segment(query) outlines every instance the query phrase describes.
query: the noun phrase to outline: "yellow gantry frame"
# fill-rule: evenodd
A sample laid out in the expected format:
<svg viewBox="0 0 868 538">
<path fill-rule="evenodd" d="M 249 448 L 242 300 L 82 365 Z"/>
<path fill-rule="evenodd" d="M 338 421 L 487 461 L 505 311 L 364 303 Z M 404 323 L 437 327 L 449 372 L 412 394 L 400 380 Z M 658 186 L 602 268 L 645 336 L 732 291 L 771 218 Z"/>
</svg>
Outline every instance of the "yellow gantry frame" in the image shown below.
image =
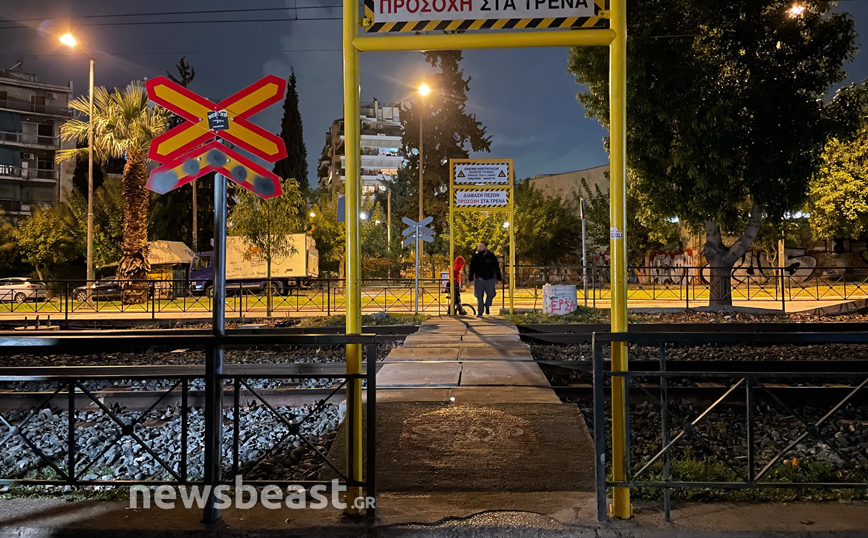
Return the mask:
<svg viewBox="0 0 868 538">
<path fill-rule="evenodd" d="M 496 48 L 587 46 L 608 46 L 610 53 L 610 173 L 611 331 L 627 332 L 626 195 L 626 0 L 609 0 L 609 10 L 600 14 L 610 19 L 609 29 L 491 31 L 486 33 L 418 35 L 359 36 L 360 20 L 358 0 L 343 0 L 343 59 L 345 138 L 345 190 L 347 234 L 347 265 L 346 269 L 347 303 L 346 334 L 361 334 L 361 261 L 359 223 L 361 192 L 360 161 L 360 98 L 359 52 L 390 51 L 449 50 Z M 613 480 L 625 481 L 626 404 L 623 377 L 612 377 L 612 398 Z M 354 399 L 356 432 L 348 446 L 348 463 L 352 457 L 352 479 L 362 481 L 362 456 L 361 381 L 355 380 L 349 384 L 348 398 Z M 628 487 L 614 488 L 612 515 L 619 518 L 631 518 L 632 510 Z M 627 346 L 622 343 L 612 343 L 612 371 L 625 371 L 628 365 Z M 347 373 L 361 373 L 361 345 L 347 345 Z M 349 492 L 350 500 L 360 494 L 357 488 Z M 511 235 L 515 226 L 510 223 Z"/>
<path fill-rule="evenodd" d="M 454 308 L 455 287 L 453 265 L 455 256 L 454 251 L 454 221 L 455 213 L 468 212 L 507 212 L 509 225 L 509 289 L 510 313 L 514 313 L 515 269 L 515 222 L 514 170 L 514 164 L 512 159 L 450 159 L 449 221 L 449 266 L 450 298 L 448 310 L 450 315 L 455 315 Z M 461 163 L 502 163 L 509 162 L 509 173 L 508 184 L 474 185 L 469 184 L 456 186 L 454 182 L 455 174 L 455 165 Z M 507 191 L 509 199 L 506 207 L 460 208 L 455 206 L 455 190 L 461 190 L 468 191 L 479 190 L 480 188 Z"/>
</svg>

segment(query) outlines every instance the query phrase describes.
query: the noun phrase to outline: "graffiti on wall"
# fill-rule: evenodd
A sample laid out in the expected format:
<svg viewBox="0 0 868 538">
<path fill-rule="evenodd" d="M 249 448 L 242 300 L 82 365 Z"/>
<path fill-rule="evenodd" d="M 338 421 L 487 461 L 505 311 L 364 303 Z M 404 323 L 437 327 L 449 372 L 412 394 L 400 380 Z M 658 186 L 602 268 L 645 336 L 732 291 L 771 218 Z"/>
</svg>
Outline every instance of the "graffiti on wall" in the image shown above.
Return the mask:
<svg viewBox="0 0 868 538">
<path fill-rule="evenodd" d="M 658 251 L 652 253 L 648 273 L 648 282 L 660 284 L 681 284 L 684 279 L 688 276 L 689 268 L 692 264 L 693 257 L 693 253 L 691 249 L 686 249 L 682 251 Z"/>
<path fill-rule="evenodd" d="M 733 278 L 740 283 L 750 280 L 753 282 L 770 280 L 777 272 L 778 261 L 775 255 L 765 250 L 750 250 L 736 262 L 733 272 Z M 814 276 L 817 270 L 818 262 L 816 257 L 808 254 L 806 248 L 784 248 L 784 255 L 785 259 L 784 270 L 785 276 L 791 277 L 796 281 L 806 282 Z"/>
</svg>

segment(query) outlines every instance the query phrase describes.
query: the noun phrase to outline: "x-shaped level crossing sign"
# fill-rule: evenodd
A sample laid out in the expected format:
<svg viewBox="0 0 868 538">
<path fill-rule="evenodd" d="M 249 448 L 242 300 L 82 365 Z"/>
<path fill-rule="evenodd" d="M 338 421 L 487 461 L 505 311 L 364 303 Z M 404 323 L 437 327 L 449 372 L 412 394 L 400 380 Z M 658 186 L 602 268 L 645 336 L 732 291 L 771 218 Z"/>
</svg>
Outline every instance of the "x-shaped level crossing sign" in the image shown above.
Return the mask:
<svg viewBox="0 0 868 538">
<path fill-rule="evenodd" d="M 146 82 L 149 98 L 188 121 L 152 140 L 149 157 L 162 164 L 151 172 L 147 187 L 161 194 L 182 186 L 212 171 L 217 171 L 244 188 L 263 198 L 268 198 L 282 194 L 279 177 L 217 140 L 222 139 L 268 162 L 275 162 L 287 156 L 285 145 L 281 138 L 251 123 L 248 118 L 281 100 L 285 94 L 286 80 L 270 75 L 217 104 L 164 77 L 157 77 Z"/>
</svg>

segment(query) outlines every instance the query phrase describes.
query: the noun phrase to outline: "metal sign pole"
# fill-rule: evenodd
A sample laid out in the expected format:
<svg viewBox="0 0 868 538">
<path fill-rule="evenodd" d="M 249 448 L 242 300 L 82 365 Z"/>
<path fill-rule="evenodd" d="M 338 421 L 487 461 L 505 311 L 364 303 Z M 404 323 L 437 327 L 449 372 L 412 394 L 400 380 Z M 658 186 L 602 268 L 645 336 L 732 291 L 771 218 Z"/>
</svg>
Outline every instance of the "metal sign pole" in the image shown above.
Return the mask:
<svg viewBox="0 0 868 538">
<path fill-rule="evenodd" d="M 587 296 L 588 290 L 587 267 L 587 252 L 586 248 L 587 242 L 585 212 L 585 205 L 584 198 L 580 198 L 580 214 L 582 230 L 582 278 L 583 284 L 584 306 L 588 307 L 588 300 Z"/>
<path fill-rule="evenodd" d="M 204 475 L 205 484 L 211 485 L 203 515 L 203 522 L 212 523 L 220 519 L 220 511 L 215 506 L 215 499 L 214 489 L 221 479 L 222 453 L 222 384 L 218 376 L 223 373 L 223 348 L 219 345 L 213 345 L 208 348 L 206 360 L 206 392 Z M 225 300 L 226 296 L 225 275 L 227 181 L 222 174 L 216 173 L 215 177 L 214 190 L 214 249 L 212 258 L 213 278 L 212 317 L 212 332 L 215 337 L 225 337 Z"/>
<path fill-rule="evenodd" d="M 448 261 L 449 289 L 450 291 L 448 312 L 450 316 L 456 315 L 456 304 L 459 310 L 463 307 L 456 300 L 456 284 L 454 274 L 454 261 L 455 257 L 454 248 L 454 191 L 454 162 L 450 158 L 450 180 L 449 203 L 449 257 Z"/>
<path fill-rule="evenodd" d="M 418 223 L 415 228 L 416 239 L 415 243 L 416 247 L 415 279 L 415 313 L 419 314 L 419 302 L 420 298 L 419 291 L 420 262 L 420 246 L 422 241 L 421 236 Z"/>
</svg>

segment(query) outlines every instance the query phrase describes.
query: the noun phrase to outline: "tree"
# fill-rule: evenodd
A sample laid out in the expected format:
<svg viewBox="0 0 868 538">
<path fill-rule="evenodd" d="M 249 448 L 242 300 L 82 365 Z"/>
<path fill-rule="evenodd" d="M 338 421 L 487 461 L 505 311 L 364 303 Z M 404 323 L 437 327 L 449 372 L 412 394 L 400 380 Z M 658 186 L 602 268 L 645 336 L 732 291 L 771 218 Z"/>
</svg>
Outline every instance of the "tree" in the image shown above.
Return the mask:
<svg viewBox="0 0 868 538">
<path fill-rule="evenodd" d="M 629 257 L 639 265 L 644 265 L 644 257 L 647 252 L 654 250 L 682 248 L 679 224 L 648 210 L 642 199 L 641 194 L 635 186 L 635 175 L 628 170 L 627 209 L 626 213 L 627 219 L 626 235 Z M 604 193 L 597 184 L 593 190 L 583 178 L 582 182 L 585 201 L 586 230 L 588 237 L 588 251 L 591 252 L 595 249 L 609 250 L 609 223 L 610 201 L 608 191 Z"/>
<path fill-rule="evenodd" d="M 268 283 L 267 290 L 267 315 L 271 316 L 273 305 L 273 294 L 276 288 L 271 281 L 271 273 L 272 261 L 276 258 L 284 258 L 298 251 L 291 235 L 304 229 L 304 213 L 305 203 L 297 181 L 292 178 L 282 180 L 283 195 L 265 200 L 239 186 L 234 189 L 237 202 L 232 210 L 229 229 L 232 234 L 243 236 L 266 262 Z M 306 245 L 300 245 L 303 250 Z"/>
<path fill-rule="evenodd" d="M 813 237 L 817 239 L 832 239 L 838 237 L 858 238 L 868 230 L 868 129 L 863 129 L 853 141 L 843 141 L 836 138 L 829 141 L 823 153 L 823 161 L 819 171 L 811 181 L 809 192 L 808 209 Z"/>
<path fill-rule="evenodd" d="M 15 228 L 10 220 L 6 216 L 3 210 L 0 208 L 0 270 L 8 268 L 14 264 L 17 257 L 19 249 L 15 235 Z"/>
<path fill-rule="evenodd" d="M 821 152 L 832 126 L 823 113 L 830 106 L 821 99 L 831 85 L 845 78 L 843 64 L 854 54 L 855 27 L 849 14 L 830 14 L 831 2 L 820 0 L 803 2 L 806 9 L 794 17 L 790 0 L 768 0 L 752 2 L 674 0 L 665 4 L 652 0 L 635 0 L 630 7 L 627 65 L 627 163 L 636 175 L 636 187 L 649 201 L 649 210 L 663 217 L 677 217 L 692 230 L 705 229 L 706 239 L 703 251 L 711 268 L 711 305 L 731 305 L 731 267 L 751 245 L 764 218 L 774 222 L 804 204 L 808 181 L 818 169 Z M 572 48 L 568 68 L 587 89 L 577 96 L 590 115 L 608 127 L 608 51 L 601 48 Z M 738 236 L 733 245 L 724 245 L 723 234 Z"/>
<path fill-rule="evenodd" d="M 286 95 L 284 102 L 284 112 L 281 127 L 281 138 L 284 140 L 287 152 L 287 157 L 277 162 L 274 167 L 274 173 L 280 177 L 291 177 L 297 179 L 301 193 L 307 198 L 309 191 L 309 185 L 307 161 L 307 151 L 304 143 L 302 118 L 299 109 L 299 101 L 296 77 L 293 69 L 288 80 Z"/>
<path fill-rule="evenodd" d="M 187 185 L 160 195 L 155 193 L 151 195 L 152 208 L 149 220 L 149 236 L 156 240 L 180 241 L 189 244 L 194 251 L 198 251 L 202 240 L 210 240 L 212 232 L 202 233 L 200 222 L 210 222 L 213 214 L 213 200 L 213 172 Z M 167 70 L 167 77 L 186 89 L 195 80 L 196 72 L 183 56 L 176 66 L 177 76 Z M 172 128 L 184 122 L 179 116 L 172 115 L 169 121 L 169 127 Z"/>
<path fill-rule="evenodd" d="M 346 252 L 346 224 L 338 221 L 337 213 L 338 193 L 328 190 L 320 190 L 318 199 L 311 207 L 308 229 L 314 240 L 319 256 L 319 263 L 321 272 L 338 273 L 342 278 L 344 269 L 344 263 Z"/>
<path fill-rule="evenodd" d="M 515 235 L 517 264 L 546 265 L 559 262 L 566 256 L 575 254 L 581 247 L 581 224 L 577 208 L 571 201 L 567 203 L 559 197 L 548 197 L 525 181 L 518 184 L 514 190 L 516 210 Z M 455 229 L 456 254 L 471 255 L 480 240 L 487 241 L 491 250 L 505 257 L 508 255 L 509 229 L 505 225 L 508 220 L 508 214 L 503 212 L 464 212 L 456 214 Z"/>
<path fill-rule="evenodd" d="M 148 206 L 149 194 L 145 187 L 148 178 L 147 155 L 151 140 L 166 131 L 169 114 L 164 108 L 151 106 L 144 86 L 138 82 L 133 82 L 125 88 L 110 92 L 103 87 L 94 88 L 94 155 L 99 162 L 105 162 L 111 158 L 126 158 L 123 174 L 124 228 L 121 260 L 118 269 L 118 276 L 122 281 L 125 304 L 138 304 L 147 300 L 147 285 L 143 282 L 147 277 L 149 266 L 147 259 Z M 89 121 L 74 117 L 61 126 L 61 138 L 81 142 L 88 139 Z M 57 155 L 58 162 L 71 161 L 87 153 L 85 148 L 60 150 Z M 82 115 L 88 114 L 88 99 L 78 98 L 69 104 L 70 108 Z"/>
<path fill-rule="evenodd" d="M 121 180 L 107 179 L 100 187 L 95 190 L 93 199 L 94 217 L 94 262 L 97 267 L 104 266 L 118 261 L 122 254 L 121 246 L 123 242 L 123 186 Z M 69 224 L 74 231 L 76 243 L 85 248 L 86 234 L 87 200 L 85 195 L 75 187 L 69 193 L 64 204 L 68 208 Z"/>
<path fill-rule="evenodd" d="M 61 264 L 70 262 L 77 256 L 75 234 L 68 225 L 63 206 L 32 206 L 31 215 L 21 221 L 14 233 L 23 260 L 33 266 L 42 281 L 47 271 Z"/>
<path fill-rule="evenodd" d="M 178 84 L 186 88 L 193 82 L 196 74 L 194 68 L 186 61 L 186 57 L 183 55 L 176 66 L 176 69 L 178 73 L 177 77 L 169 71 L 166 72 L 169 79 Z"/>
<path fill-rule="evenodd" d="M 467 158 L 471 152 L 490 151 L 491 140 L 484 127 L 474 114 L 466 112 L 467 95 L 471 78 L 465 76 L 459 64 L 462 58 L 462 51 L 430 51 L 425 53 L 426 61 L 439 72 L 430 75 L 426 83 L 433 89 L 430 95 L 401 110 L 401 121 L 403 129 L 402 153 L 407 160 L 406 166 L 400 169 L 396 179 L 387 183 L 392 192 L 393 215 L 418 219 L 419 125 L 421 116 L 423 123 L 423 179 L 424 183 L 423 204 L 426 216 L 434 216 L 434 226 L 441 230 L 445 228 L 448 218 L 449 159 Z M 380 198 L 381 205 L 385 202 Z"/>
<path fill-rule="evenodd" d="M 81 192 L 86 193 L 88 189 L 88 162 L 87 158 L 77 158 L 73 174 L 72 186 Z M 105 178 L 104 172 L 101 166 L 94 166 L 93 173 L 93 186 L 94 190 L 98 189 L 102 184 Z"/>
</svg>

